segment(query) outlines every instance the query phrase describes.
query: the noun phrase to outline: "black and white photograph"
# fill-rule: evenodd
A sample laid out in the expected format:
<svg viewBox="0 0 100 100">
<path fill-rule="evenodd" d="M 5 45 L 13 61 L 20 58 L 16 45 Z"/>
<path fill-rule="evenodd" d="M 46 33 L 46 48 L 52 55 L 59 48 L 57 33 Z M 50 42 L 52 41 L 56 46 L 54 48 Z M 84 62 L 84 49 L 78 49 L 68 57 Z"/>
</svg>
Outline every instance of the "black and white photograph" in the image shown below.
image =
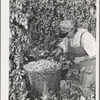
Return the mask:
<svg viewBox="0 0 100 100">
<path fill-rule="evenodd" d="M 97 80 L 96 79 L 96 68 L 98 68 L 98 64 L 96 64 L 97 52 L 97 42 L 98 38 L 97 23 L 97 13 L 98 5 L 97 7 L 98 0 L 9 0 L 9 28 L 8 35 L 9 40 L 9 44 L 8 49 L 9 49 L 8 58 L 9 59 L 8 66 L 8 94 L 8 100 L 98 100 L 96 94 L 97 94 L 96 87 Z"/>
</svg>

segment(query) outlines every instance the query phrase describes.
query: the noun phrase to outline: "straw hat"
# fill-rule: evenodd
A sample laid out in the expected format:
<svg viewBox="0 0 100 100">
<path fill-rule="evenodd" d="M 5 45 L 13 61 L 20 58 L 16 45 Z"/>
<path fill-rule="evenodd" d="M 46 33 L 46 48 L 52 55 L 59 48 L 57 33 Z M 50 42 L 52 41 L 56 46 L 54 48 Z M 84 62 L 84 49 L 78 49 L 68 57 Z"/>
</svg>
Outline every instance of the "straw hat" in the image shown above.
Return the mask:
<svg viewBox="0 0 100 100">
<path fill-rule="evenodd" d="M 73 28 L 75 25 L 74 21 L 70 20 L 64 20 L 60 22 L 60 28 L 64 28 L 69 29 Z"/>
</svg>

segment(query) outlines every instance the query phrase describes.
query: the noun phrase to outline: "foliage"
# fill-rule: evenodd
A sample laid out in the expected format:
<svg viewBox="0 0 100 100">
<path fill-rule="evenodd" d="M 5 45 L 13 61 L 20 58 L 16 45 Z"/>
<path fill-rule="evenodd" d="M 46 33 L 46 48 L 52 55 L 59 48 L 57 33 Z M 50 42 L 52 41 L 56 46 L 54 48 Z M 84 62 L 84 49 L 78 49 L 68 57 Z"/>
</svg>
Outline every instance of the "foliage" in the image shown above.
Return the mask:
<svg viewBox="0 0 100 100">
<path fill-rule="evenodd" d="M 82 90 L 83 88 L 81 84 L 82 81 L 81 80 L 82 75 L 79 70 L 78 66 L 74 64 L 70 65 L 70 66 L 68 70 L 68 73 L 66 75 L 66 79 L 61 81 L 61 87 L 60 92 L 61 96 L 60 94 L 61 98 L 71 100 L 80 100 L 80 98 L 83 94 Z M 89 88 L 93 91 L 90 91 L 93 93 L 93 97 L 90 97 L 92 98 L 88 100 L 95 100 L 95 83 L 94 83 L 89 87 L 87 88 Z M 84 91 L 89 95 L 89 90 L 88 92 Z"/>
<path fill-rule="evenodd" d="M 10 14 L 9 18 L 10 24 L 10 36 L 9 41 L 10 39 L 9 50 L 10 51 L 9 55 L 10 61 L 9 59 L 10 64 L 9 77 L 10 88 L 9 93 L 9 99 L 12 100 L 29 100 L 27 97 L 28 93 L 29 93 L 26 85 L 25 85 L 27 82 L 25 76 L 26 78 L 26 74 L 24 72 L 23 65 L 27 62 L 29 62 L 28 57 L 31 56 L 32 56 L 33 59 L 31 60 L 38 60 L 44 58 L 51 58 L 56 59 L 54 51 L 56 48 L 56 44 L 59 43 L 58 35 L 60 31 L 59 30 L 59 22 L 64 19 L 73 19 L 77 21 L 77 26 L 80 27 L 87 28 L 96 38 L 96 19 L 94 16 L 90 15 L 89 8 L 90 10 L 90 5 L 95 4 L 96 1 L 94 0 L 10 0 L 10 6 L 9 4 Z M 60 57 L 60 61 L 61 61 L 63 57 Z M 65 58 L 65 59 L 69 60 L 66 58 Z M 91 24 L 92 22 L 92 26 Z"/>
<path fill-rule="evenodd" d="M 11 74 L 9 76 L 10 81 L 9 84 L 9 90 L 10 88 L 9 93 L 9 100 L 28 100 L 30 99 L 26 98 L 28 93 L 29 93 L 29 92 L 26 87 L 26 81 L 24 77 L 25 73 L 25 71 L 24 70 L 16 69 L 17 70 L 13 70 Z"/>
</svg>

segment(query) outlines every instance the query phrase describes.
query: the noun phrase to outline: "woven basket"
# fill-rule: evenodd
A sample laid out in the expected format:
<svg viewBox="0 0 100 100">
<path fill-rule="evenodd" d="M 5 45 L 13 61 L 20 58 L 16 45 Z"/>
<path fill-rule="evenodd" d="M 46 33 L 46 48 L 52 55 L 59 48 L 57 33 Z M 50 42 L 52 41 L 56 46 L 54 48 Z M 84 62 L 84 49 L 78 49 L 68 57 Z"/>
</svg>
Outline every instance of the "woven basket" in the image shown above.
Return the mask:
<svg viewBox="0 0 100 100">
<path fill-rule="evenodd" d="M 60 85 L 61 73 L 61 65 L 56 63 L 55 66 L 52 66 L 52 69 L 47 68 L 43 70 L 45 71 L 42 70 L 42 69 L 38 71 L 30 70 L 26 69 L 29 67 L 30 67 L 30 63 L 24 66 L 24 67 L 27 72 L 28 77 L 30 82 L 30 90 L 31 94 L 37 97 L 39 96 L 48 95 L 50 90 L 51 91 L 52 91 L 56 93 L 58 89 L 59 90 L 60 89 Z M 32 70 L 32 66 L 31 64 L 31 68 Z M 34 68 L 34 63 L 33 66 Z"/>
</svg>

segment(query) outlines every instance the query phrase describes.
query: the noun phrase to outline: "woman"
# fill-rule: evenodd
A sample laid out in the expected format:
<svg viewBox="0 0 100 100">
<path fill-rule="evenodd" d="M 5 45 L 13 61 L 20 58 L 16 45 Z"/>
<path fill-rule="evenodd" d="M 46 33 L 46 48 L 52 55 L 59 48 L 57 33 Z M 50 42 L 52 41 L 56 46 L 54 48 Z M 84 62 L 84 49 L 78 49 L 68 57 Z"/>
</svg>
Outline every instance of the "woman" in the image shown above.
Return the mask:
<svg viewBox="0 0 100 100">
<path fill-rule="evenodd" d="M 61 22 L 60 23 L 60 29 L 61 31 L 59 35 L 60 38 L 63 38 L 64 42 L 63 40 L 60 45 L 63 49 L 64 47 L 64 52 L 67 52 L 68 51 L 75 56 L 75 59 L 72 61 L 77 64 L 78 64 L 79 67 L 82 74 L 82 84 L 81 88 L 83 92 L 83 96 L 87 98 L 88 96 L 92 94 L 92 92 L 90 88 L 89 88 L 91 84 L 93 84 L 95 81 L 95 69 L 96 53 L 96 44 L 95 46 L 96 42 L 95 39 L 86 29 L 78 28 L 76 26 L 75 22 L 71 20 L 65 20 Z M 65 49 L 65 47 L 68 47 L 68 49 Z M 66 41 L 64 40 L 67 40 L 67 43 L 65 43 Z"/>
</svg>

